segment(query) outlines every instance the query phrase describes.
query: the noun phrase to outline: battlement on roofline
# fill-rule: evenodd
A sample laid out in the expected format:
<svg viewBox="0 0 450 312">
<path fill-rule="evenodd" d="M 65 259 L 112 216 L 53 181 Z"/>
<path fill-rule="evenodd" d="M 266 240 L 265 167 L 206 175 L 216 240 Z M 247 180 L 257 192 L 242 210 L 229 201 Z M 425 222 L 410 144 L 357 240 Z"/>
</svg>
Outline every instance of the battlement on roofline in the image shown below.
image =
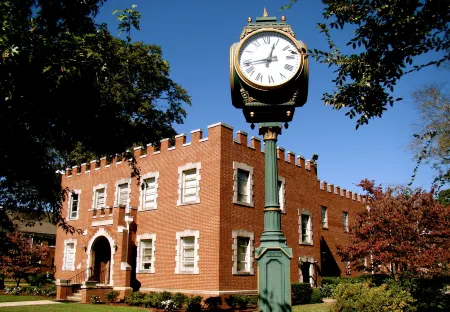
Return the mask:
<svg viewBox="0 0 450 312">
<path fill-rule="evenodd" d="M 237 131 L 235 138 L 233 134 L 234 128 L 221 122 L 207 126 L 209 137 L 203 137 L 203 129 L 191 130 L 191 142 L 186 142 L 186 134 L 182 133 L 175 136 L 173 140 L 166 138 L 160 141 L 160 146 L 154 146 L 148 143 L 145 147 L 141 146 L 136 147 L 132 150 L 128 150 L 124 153 L 114 155 L 108 160 L 106 156 L 102 157 L 98 160 L 93 160 L 88 163 L 83 163 L 68 169 L 59 172 L 68 178 L 84 173 L 88 174 L 92 171 L 100 170 L 108 167 L 121 165 L 131 160 L 127 158 L 127 153 L 132 153 L 137 160 L 144 158 L 149 158 L 160 154 L 166 152 L 174 151 L 180 148 L 188 148 L 192 145 L 199 144 L 217 139 L 221 140 L 221 136 L 214 134 L 214 128 L 219 127 L 223 130 L 231 132 L 231 138 L 235 144 L 239 144 L 257 152 L 265 153 L 262 148 L 261 139 L 253 136 L 250 139 L 250 144 L 248 144 L 248 134 L 243 131 Z M 287 151 L 282 147 L 277 147 L 277 158 L 281 161 L 291 164 L 297 168 L 302 168 L 307 171 L 317 174 L 317 169 L 318 165 L 315 161 L 307 160 L 301 155 L 296 156 L 295 152 Z M 367 202 L 364 196 L 337 186 L 330 184 L 325 181 L 320 181 L 319 186 L 322 191 L 363 203 Z M 171 146 L 171 141 L 174 142 Z"/>
</svg>

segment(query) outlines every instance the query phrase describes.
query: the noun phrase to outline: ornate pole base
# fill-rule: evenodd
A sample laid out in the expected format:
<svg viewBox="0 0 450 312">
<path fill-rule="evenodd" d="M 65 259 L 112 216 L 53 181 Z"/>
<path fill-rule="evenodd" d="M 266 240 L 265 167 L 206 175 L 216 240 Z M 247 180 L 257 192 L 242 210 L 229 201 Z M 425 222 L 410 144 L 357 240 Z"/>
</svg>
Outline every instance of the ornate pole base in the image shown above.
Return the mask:
<svg viewBox="0 0 450 312">
<path fill-rule="evenodd" d="M 278 193 L 278 176 L 276 150 L 277 135 L 281 133 L 282 128 L 281 123 L 261 123 L 259 127 L 259 132 L 264 135 L 265 149 L 265 198 L 264 221 L 264 231 L 261 238 L 261 245 L 255 249 L 255 257 L 258 263 L 258 281 L 259 307 L 260 311 L 269 312 L 282 312 L 291 311 L 290 259 L 292 258 L 292 249 L 286 245 L 286 239 L 281 230 L 281 214 Z"/>
</svg>

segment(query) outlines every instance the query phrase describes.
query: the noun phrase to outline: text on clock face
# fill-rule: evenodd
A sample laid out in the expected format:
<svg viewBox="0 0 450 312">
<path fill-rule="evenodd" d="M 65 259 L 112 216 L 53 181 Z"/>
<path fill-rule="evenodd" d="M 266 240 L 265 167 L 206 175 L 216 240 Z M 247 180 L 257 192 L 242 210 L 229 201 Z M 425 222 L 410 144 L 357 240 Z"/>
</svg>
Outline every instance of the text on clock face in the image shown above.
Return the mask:
<svg viewBox="0 0 450 312">
<path fill-rule="evenodd" d="M 302 63 L 301 56 L 295 43 L 288 37 L 279 32 L 265 31 L 254 34 L 249 37 L 242 45 L 238 53 L 239 68 L 241 69 L 241 73 L 250 81 L 259 85 L 266 86 L 273 86 L 280 85 L 288 81 L 296 75 Z"/>
</svg>

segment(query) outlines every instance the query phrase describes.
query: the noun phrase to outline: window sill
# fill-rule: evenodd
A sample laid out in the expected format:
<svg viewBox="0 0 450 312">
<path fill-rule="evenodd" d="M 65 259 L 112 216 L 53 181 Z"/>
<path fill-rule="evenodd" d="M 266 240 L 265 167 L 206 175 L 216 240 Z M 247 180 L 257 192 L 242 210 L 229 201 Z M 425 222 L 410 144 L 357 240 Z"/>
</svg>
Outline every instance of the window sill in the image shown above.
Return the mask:
<svg viewBox="0 0 450 312">
<path fill-rule="evenodd" d="M 140 270 L 136 273 L 139 274 L 155 274 L 155 271 L 151 270 Z"/>
<path fill-rule="evenodd" d="M 199 202 L 189 202 L 185 203 L 180 203 L 176 206 L 185 206 L 199 204 Z"/>
<path fill-rule="evenodd" d="M 186 275 L 197 275 L 200 273 L 196 273 L 192 271 L 181 271 L 175 274 Z"/>
<path fill-rule="evenodd" d="M 309 242 L 303 242 L 301 243 L 300 244 L 300 245 L 307 246 L 313 246 L 313 243 L 311 242 L 307 243 Z"/>
<path fill-rule="evenodd" d="M 254 208 L 254 205 L 250 203 L 236 201 L 232 202 L 237 205 L 246 207 L 250 208 Z"/>
<path fill-rule="evenodd" d="M 139 211 L 142 212 L 146 211 L 150 211 L 157 210 L 157 208 L 155 207 L 147 207 L 143 208 L 139 208 L 138 212 Z"/>
<path fill-rule="evenodd" d="M 249 272 L 236 272 L 234 273 L 233 274 L 233 275 L 238 276 L 251 276 L 255 275 Z"/>
<path fill-rule="evenodd" d="M 329 230 L 329 228 L 327 227 L 322 227 L 323 230 Z"/>
</svg>

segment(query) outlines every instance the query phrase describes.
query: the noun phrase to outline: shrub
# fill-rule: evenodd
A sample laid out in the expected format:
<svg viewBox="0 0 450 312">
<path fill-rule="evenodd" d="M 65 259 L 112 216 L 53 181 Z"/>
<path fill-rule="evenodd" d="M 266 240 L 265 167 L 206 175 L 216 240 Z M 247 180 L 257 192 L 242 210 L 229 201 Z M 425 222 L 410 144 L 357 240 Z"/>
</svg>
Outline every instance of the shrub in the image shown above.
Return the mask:
<svg viewBox="0 0 450 312">
<path fill-rule="evenodd" d="M 138 291 L 139 292 L 133 292 L 129 297 L 128 295 L 125 299 L 125 303 L 132 306 L 141 306 L 144 304 L 145 296 L 146 296 L 145 294 Z"/>
<path fill-rule="evenodd" d="M 247 309 L 248 306 L 255 306 L 257 305 L 258 297 L 256 296 L 236 295 L 232 295 L 225 299 L 226 304 L 228 305 L 234 309 L 238 309 L 238 308 L 242 310 Z"/>
<path fill-rule="evenodd" d="M 174 302 L 172 300 L 168 299 L 168 300 L 163 301 L 160 303 L 160 307 L 164 309 L 166 312 L 170 312 L 174 311 L 176 307 L 175 306 Z"/>
<path fill-rule="evenodd" d="M 20 295 L 22 291 L 22 288 L 20 287 L 6 287 L 5 290 L 5 294 L 12 295 Z"/>
<path fill-rule="evenodd" d="M 291 285 L 292 295 L 292 305 L 306 304 L 310 303 L 311 299 L 312 290 L 310 284 L 308 283 L 294 283 Z"/>
<path fill-rule="evenodd" d="M 160 296 L 163 301 L 170 300 L 172 300 L 173 295 L 172 293 L 167 291 L 164 291 L 160 293 Z"/>
<path fill-rule="evenodd" d="M 147 308 L 158 308 L 160 307 L 160 303 L 163 301 L 159 293 L 151 292 L 146 294 L 142 300 L 142 305 Z"/>
<path fill-rule="evenodd" d="M 335 294 L 334 294 L 337 301 L 335 307 L 336 311 L 345 312 L 361 311 L 368 312 L 389 312 L 393 311 L 398 312 L 410 312 L 417 311 L 413 304 L 414 300 L 409 292 L 398 287 L 393 287 L 389 288 L 388 285 L 384 284 L 378 287 L 371 287 L 369 283 L 358 283 L 354 284 L 342 283 L 336 287 Z"/>
<path fill-rule="evenodd" d="M 107 302 L 111 303 L 117 301 L 118 295 L 119 297 L 119 292 L 114 290 L 111 291 L 106 294 L 106 298 Z"/>
<path fill-rule="evenodd" d="M 33 274 L 28 276 L 27 279 L 28 283 L 32 286 L 43 286 L 45 285 L 53 282 L 53 275 L 43 273 L 39 273 L 37 274 Z"/>
<path fill-rule="evenodd" d="M 321 292 L 319 288 L 313 288 L 312 290 L 310 303 L 313 304 L 317 303 L 321 303 L 323 302 Z"/>
<path fill-rule="evenodd" d="M 172 299 L 177 309 L 181 309 L 188 298 L 187 296 L 182 293 L 178 293 L 180 292 L 174 294 Z"/>
<path fill-rule="evenodd" d="M 322 298 L 331 298 L 333 297 L 333 293 L 335 289 L 337 286 L 337 284 L 324 284 L 326 285 L 321 285 L 323 286 L 319 288 L 320 293 Z"/>
<path fill-rule="evenodd" d="M 103 304 L 104 302 L 100 300 L 100 297 L 98 296 L 91 296 L 90 298 L 90 302 L 93 304 Z"/>
<path fill-rule="evenodd" d="M 56 284 L 51 284 L 50 286 L 44 289 L 44 295 L 48 297 L 55 297 L 56 295 Z"/>
<path fill-rule="evenodd" d="M 222 304 L 222 300 L 221 297 L 217 296 L 219 297 L 210 297 L 204 300 L 204 302 L 206 305 L 209 311 L 219 311 L 220 309 L 220 305 Z"/>
<path fill-rule="evenodd" d="M 189 297 L 186 301 L 186 312 L 197 312 L 201 311 L 201 307 L 202 297 L 200 296 L 192 296 L 194 297 Z"/>
</svg>

